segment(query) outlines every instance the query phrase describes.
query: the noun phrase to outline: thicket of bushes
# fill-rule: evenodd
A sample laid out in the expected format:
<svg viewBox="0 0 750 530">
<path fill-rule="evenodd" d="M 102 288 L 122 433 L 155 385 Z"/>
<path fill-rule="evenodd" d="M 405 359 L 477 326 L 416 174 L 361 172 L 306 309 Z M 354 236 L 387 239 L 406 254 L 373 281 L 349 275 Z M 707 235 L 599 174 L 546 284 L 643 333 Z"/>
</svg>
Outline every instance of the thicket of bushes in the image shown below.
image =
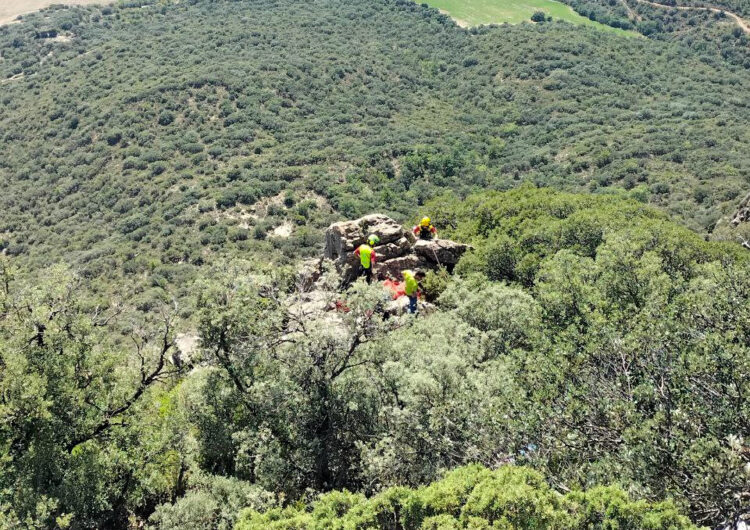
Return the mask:
<svg viewBox="0 0 750 530">
<path fill-rule="evenodd" d="M 430 281 L 439 311 L 416 319 L 387 320 L 378 309 L 389 296 L 380 287 L 357 283 L 339 298 L 350 310 L 336 315 L 303 305 L 290 270 L 275 268 L 264 274 L 246 261 L 212 265 L 194 289 L 197 311 L 191 315 L 200 339 L 199 356 L 181 360 L 173 347 L 179 310 L 167 303 L 150 309 L 147 321 L 131 308 L 112 306 L 90 294 L 89 280 L 56 269 L 43 284 L 14 277 L 14 260 L 0 262 L 0 349 L 2 367 L 0 504 L 9 523 L 27 520 L 43 528 L 58 520 L 80 529 L 122 524 L 130 517 L 163 528 L 232 525 L 241 506 L 263 511 L 308 498 L 311 493 L 344 489 L 370 495 L 395 486 L 420 486 L 440 478 L 446 470 L 476 462 L 493 469 L 511 462 L 539 469 L 555 489 L 588 489 L 601 484 L 623 484 L 632 497 L 655 502 L 670 498 L 698 524 L 720 525 L 746 512 L 742 494 L 748 487 L 748 369 L 750 346 L 750 256 L 736 244 L 710 243 L 633 199 L 565 194 L 526 187 L 514 191 L 440 200 L 427 206 L 446 234 L 470 241 L 476 249 L 459 263 L 454 279 L 437 275 Z"/>
<path fill-rule="evenodd" d="M 611 528 L 639 530 L 661 529 L 687 530 L 696 528 L 669 503 L 652 504 L 630 500 L 624 491 L 616 487 L 599 487 L 586 492 L 573 492 L 562 495 L 551 489 L 540 474 L 525 468 L 505 466 L 493 472 L 477 465 L 454 470 L 440 481 L 418 489 L 390 488 L 369 499 L 346 491 L 324 494 L 309 507 L 301 506 L 270 510 L 264 513 L 246 511 L 236 526 L 237 530 L 293 529 L 298 530 L 372 528 L 414 530 L 489 529 L 527 530 L 540 529 L 580 530 L 594 528 Z"/>
<path fill-rule="evenodd" d="M 688 10 L 654 6 L 632 0 L 626 2 L 611 0 L 564 0 L 574 9 L 581 14 L 593 20 L 615 27 L 635 30 L 653 40 L 677 42 L 686 48 L 686 52 L 696 54 L 704 63 L 713 64 L 725 62 L 745 70 L 750 70 L 750 37 L 735 21 L 724 13 L 705 10 Z M 750 13 L 748 3 L 741 0 L 723 0 L 709 4 L 714 7 L 724 8 L 747 20 Z M 662 0 L 663 6 L 692 6 L 705 7 L 709 5 L 698 0 Z"/>
</svg>

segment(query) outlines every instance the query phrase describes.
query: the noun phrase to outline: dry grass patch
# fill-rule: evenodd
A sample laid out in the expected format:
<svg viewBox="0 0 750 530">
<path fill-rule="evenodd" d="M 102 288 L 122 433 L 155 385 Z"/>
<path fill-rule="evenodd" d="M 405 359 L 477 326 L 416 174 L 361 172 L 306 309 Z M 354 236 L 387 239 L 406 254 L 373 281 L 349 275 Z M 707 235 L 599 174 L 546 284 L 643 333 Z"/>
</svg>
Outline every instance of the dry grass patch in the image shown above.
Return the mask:
<svg viewBox="0 0 750 530">
<path fill-rule="evenodd" d="M 12 23 L 16 20 L 18 16 L 34 12 L 54 4 L 77 5 L 89 5 L 94 4 L 105 5 L 112 2 L 105 0 L 33 0 L 0 0 L 0 25 Z"/>
</svg>

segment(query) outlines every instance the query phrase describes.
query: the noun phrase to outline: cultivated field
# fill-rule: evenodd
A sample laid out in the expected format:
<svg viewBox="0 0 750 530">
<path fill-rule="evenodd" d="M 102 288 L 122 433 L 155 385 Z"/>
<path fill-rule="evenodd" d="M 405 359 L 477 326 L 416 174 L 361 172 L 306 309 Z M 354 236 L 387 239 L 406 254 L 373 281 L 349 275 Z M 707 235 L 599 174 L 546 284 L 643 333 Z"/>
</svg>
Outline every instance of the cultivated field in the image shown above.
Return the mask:
<svg viewBox="0 0 750 530">
<path fill-rule="evenodd" d="M 104 4 L 111 3 L 107 0 L 0 0 L 0 25 L 10 23 L 16 20 L 17 16 L 39 10 L 53 4 L 81 5 L 92 4 Z"/>
<path fill-rule="evenodd" d="M 567 5 L 553 0 L 423 0 L 428 4 L 439 9 L 452 17 L 462 26 L 471 26 L 496 23 L 519 23 L 523 21 L 529 21 L 532 14 L 536 11 L 542 11 L 554 19 L 566 20 L 572 23 L 593 26 L 603 30 L 627 34 L 627 32 L 592 21 L 580 15 Z"/>
</svg>

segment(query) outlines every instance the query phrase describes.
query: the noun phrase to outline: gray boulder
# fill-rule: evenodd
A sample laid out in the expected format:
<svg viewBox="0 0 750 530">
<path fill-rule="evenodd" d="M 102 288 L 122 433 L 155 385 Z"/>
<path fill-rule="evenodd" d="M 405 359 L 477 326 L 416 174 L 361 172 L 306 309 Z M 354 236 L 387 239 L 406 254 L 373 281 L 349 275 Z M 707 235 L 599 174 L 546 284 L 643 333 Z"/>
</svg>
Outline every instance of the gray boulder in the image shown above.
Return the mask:
<svg viewBox="0 0 750 530">
<path fill-rule="evenodd" d="M 432 265 L 432 269 L 436 266 L 444 266 L 451 269 L 455 266 L 466 251 L 471 247 L 465 244 L 443 239 L 434 239 L 432 240 L 418 240 L 413 247 L 414 253 L 428 263 Z"/>
<path fill-rule="evenodd" d="M 410 253 L 413 244 L 405 237 L 401 237 L 401 238 L 393 242 L 388 243 L 384 245 L 382 242 L 376 246 L 376 252 L 379 260 L 382 261 L 396 259 Z"/>
<path fill-rule="evenodd" d="M 378 278 L 385 279 L 389 278 L 400 281 L 402 280 L 402 271 L 406 270 L 423 269 L 427 263 L 418 256 L 414 254 L 410 254 L 404 256 L 384 261 L 376 266 L 375 272 Z"/>
<path fill-rule="evenodd" d="M 375 276 L 379 279 L 391 278 L 400 280 L 402 271 L 406 269 L 435 269 L 442 265 L 451 270 L 470 246 L 444 239 L 426 240 L 417 240 L 412 232 L 406 229 L 392 219 L 382 214 L 372 214 L 359 219 L 331 224 L 326 232 L 324 257 L 332 262 L 346 284 L 353 282 L 360 272 L 359 260 L 354 254 L 355 249 L 365 242 L 370 234 L 376 234 L 381 240 L 375 247 L 377 259 L 374 268 Z"/>
<path fill-rule="evenodd" d="M 327 259 L 336 260 L 345 254 L 353 252 L 358 246 L 366 242 L 367 237 L 372 233 L 377 234 L 380 239 L 379 246 L 387 245 L 392 243 L 403 247 L 402 239 L 409 240 L 410 233 L 392 219 L 382 214 L 372 214 L 356 220 L 333 223 L 326 232 L 326 244 L 324 254 Z"/>
<path fill-rule="evenodd" d="M 349 283 L 355 280 L 359 272 L 359 260 L 354 254 L 355 249 L 367 241 L 367 237 L 371 234 L 375 234 L 380 238 L 380 242 L 375 248 L 377 259 L 375 273 L 379 274 L 380 265 L 401 257 L 411 252 L 411 247 L 413 240 L 413 235 L 394 220 L 382 214 L 372 214 L 355 220 L 341 222 L 332 224 L 326 232 L 326 244 L 324 252 L 325 258 L 333 261 L 344 282 Z"/>
<path fill-rule="evenodd" d="M 300 291 L 308 291 L 312 289 L 314 285 L 322 276 L 322 260 L 318 258 L 304 260 L 297 269 L 297 286 Z"/>
</svg>

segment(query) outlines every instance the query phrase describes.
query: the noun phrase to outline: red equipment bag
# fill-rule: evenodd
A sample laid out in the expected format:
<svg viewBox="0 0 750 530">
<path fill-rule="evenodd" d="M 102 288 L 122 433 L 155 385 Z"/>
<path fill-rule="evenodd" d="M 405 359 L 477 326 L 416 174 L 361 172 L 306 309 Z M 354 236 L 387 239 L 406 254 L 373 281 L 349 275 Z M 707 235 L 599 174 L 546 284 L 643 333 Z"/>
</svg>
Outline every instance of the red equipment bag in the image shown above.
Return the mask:
<svg viewBox="0 0 750 530">
<path fill-rule="evenodd" d="M 400 297 L 405 295 L 405 282 L 399 282 L 389 279 L 388 279 L 383 282 L 383 284 L 391 293 L 394 300 Z"/>
</svg>

